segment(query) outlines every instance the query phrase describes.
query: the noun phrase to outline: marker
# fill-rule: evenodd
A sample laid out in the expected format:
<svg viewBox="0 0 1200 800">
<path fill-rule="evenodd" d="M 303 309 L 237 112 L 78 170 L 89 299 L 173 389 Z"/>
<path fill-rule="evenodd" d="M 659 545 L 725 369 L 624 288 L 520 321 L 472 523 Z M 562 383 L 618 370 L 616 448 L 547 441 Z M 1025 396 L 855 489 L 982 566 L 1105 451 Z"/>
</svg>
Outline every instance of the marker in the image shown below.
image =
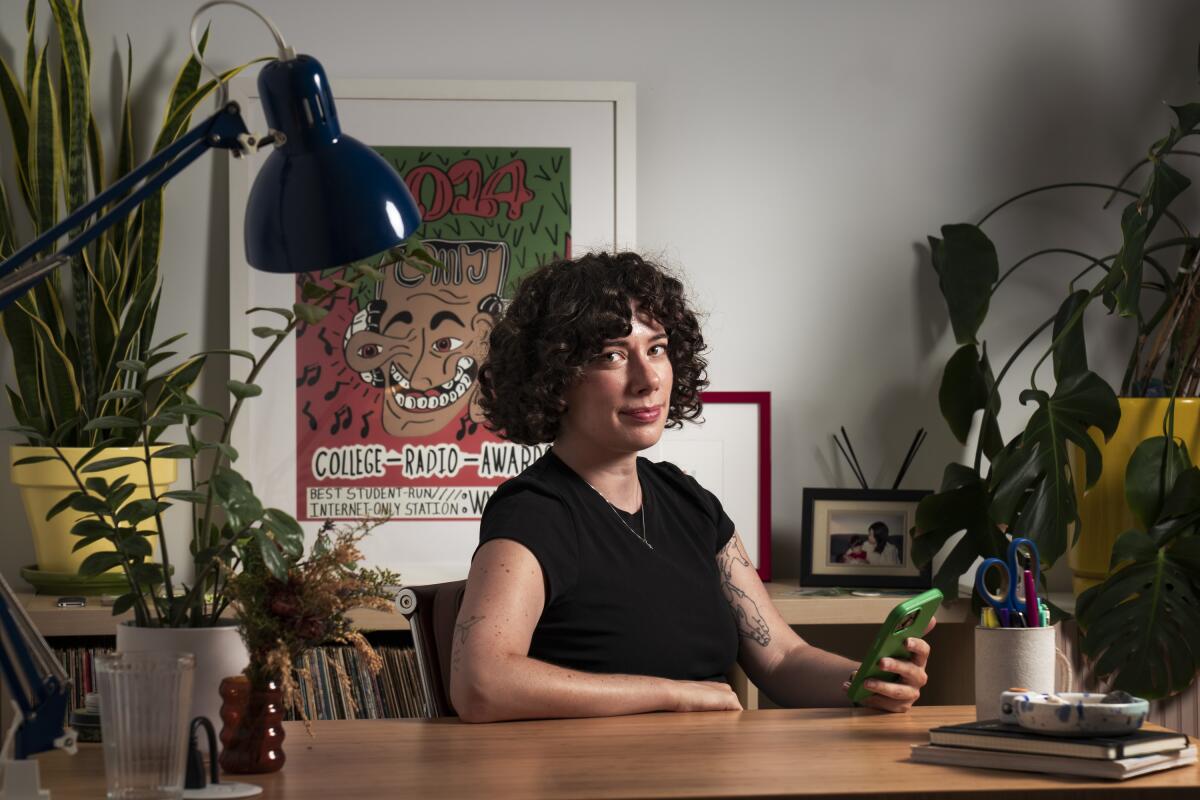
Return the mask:
<svg viewBox="0 0 1200 800">
<path fill-rule="evenodd" d="M 1041 607 L 1036 592 L 1035 581 L 1031 570 L 1027 569 L 1024 572 L 1025 600 L 1026 600 L 1027 618 L 1029 627 L 1041 627 Z"/>
</svg>

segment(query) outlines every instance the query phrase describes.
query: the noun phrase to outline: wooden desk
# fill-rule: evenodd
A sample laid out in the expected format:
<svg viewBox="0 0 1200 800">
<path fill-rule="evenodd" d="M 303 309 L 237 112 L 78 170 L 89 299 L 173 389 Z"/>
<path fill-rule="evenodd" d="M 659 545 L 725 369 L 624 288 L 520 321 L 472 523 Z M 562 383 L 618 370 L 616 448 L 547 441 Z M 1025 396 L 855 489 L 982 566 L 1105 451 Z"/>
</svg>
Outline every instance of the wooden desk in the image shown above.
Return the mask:
<svg viewBox="0 0 1200 800">
<path fill-rule="evenodd" d="M 909 763 L 909 745 L 926 742 L 929 727 L 974 719 L 972 706 L 918 707 L 905 716 L 864 710 L 816 709 L 645 715 L 615 718 L 466 725 L 454 720 L 317 722 L 315 739 L 308 739 L 299 724 L 287 723 L 286 767 L 275 775 L 243 778 L 264 786 L 264 797 L 296 800 L 361 797 L 432 798 L 562 798 L 867 797 L 918 798 L 1028 798 L 1197 797 L 1200 793 L 1200 765 L 1115 783 Z M 75 758 L 58 753 L 41 755 L 43 782 L 57 800 L 100 797 L 103 793 L 103 756 L 99 745 L 85 745 Z"/>
</svg>

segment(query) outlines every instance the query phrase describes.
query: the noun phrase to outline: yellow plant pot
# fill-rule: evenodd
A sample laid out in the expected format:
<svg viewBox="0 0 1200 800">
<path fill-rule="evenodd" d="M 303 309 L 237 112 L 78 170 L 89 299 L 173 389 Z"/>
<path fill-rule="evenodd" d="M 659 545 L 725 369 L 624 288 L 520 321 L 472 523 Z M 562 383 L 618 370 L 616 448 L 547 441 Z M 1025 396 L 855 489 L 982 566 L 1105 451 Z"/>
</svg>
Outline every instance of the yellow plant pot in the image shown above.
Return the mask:
<svg viewBox="0 0 1200 800">
<path fill-rule="evenodd" d="M 1071 460 L 1082 526 L 1078 543 L 1069 552 L 1069 564 L 1073 573 L 1073 589 L 1076 596 L 1108 577 L 1113 544 L 1121 534 L 1139 524 L 1128 506 L 1125 496 L 1125 478 L 1127 465 L 1136 447 L 1146 439 L 1163 434 L 1163 419 L 1170 401 L 1165 398 L 1120 398 L 1121 420 L 1116 433 L 1107 444 L 1097 429 L 1091 429 L 1092 438 L 1102 450 L 1103 471 L 1096 485 L 1084 493 L 1085 479 L 1079 449 L 1071 447 Z M 1194 463 L 1200 456 L 1200 398 L 1185 398 L 1176 400 L 1174 436 L 1185 443 Z"/>
<path fill-rule="evenodd" d="M 79 488 L 67 467 L 60 461 L 46 461 L 33 464 L 13 465 L 15 461 L 34 456 L 56 456 L 52 448 L 13 445 L 10 449 L 11 480 L 19 487 L 33 537 L 38 570 L 49 573 L 77 573 L 81 563 L 91 553 L 114 549 L 108 542 L 97 542 L 76 552 L 71 551 L 79 538 L 69 532 L 77 522 L 91 516 L 69 509 L 47 521 L 46 515 L 62 498 Z M 111 482 L 124 475 L 136 488 L 129 499 L 148 499 L 150 495 L 146 469 L 144 463 L 79 475 L 82 481 L 97 476 Z M 177 461 L 172 459 L 154 459 L 152 471 L 156 493 L 162 495 L 178 477 Z M 144 456 L 140 447 L 106 449 L 94 461 L 125 456 Z M 65 457 L 75 465 L 91 448 L 72 447 L 61 449 Z M 139 524 L 139 530 L 154 530 L 154 519 Z M 157 551 L 157 537 L 150 537 L 151 547 Z"/>
</svg>

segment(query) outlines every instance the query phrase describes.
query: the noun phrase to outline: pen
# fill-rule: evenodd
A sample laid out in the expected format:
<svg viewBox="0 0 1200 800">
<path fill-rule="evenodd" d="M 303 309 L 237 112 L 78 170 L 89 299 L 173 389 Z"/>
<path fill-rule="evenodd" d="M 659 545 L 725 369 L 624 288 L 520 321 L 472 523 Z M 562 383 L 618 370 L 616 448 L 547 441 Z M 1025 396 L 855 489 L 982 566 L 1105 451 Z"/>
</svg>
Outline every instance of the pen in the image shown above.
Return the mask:
<svg viewBox="0 0 1200 800">
<path fill-rule="evenodd" d="M 1027 614 L 1027 623 L 1029 627 L 1041 627 L 1041 607 L 1036 592 L 1035 580 L 1031 570 L 1025 569 L 1024 574 L 1025 595 Z"/>
</svg>

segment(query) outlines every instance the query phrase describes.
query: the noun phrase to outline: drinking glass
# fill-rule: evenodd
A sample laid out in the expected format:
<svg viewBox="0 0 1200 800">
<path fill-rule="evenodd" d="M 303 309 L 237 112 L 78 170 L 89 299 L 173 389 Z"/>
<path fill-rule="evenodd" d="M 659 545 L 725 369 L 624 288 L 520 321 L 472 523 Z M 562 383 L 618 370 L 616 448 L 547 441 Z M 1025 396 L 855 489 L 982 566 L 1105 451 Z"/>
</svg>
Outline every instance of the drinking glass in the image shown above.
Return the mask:
<svg viewBox="0 0 1200 800">
<path fill-rule="evenodd" d="M 96 656 L 94 662 L 100 697 L 101 722 L 107 784 L 107 799 L 112 800 L 178 800 L 182 798 L 185 768 L 188 713 L 191 703 L 195 659 L 191 653 L 173 652 L 123 652 Z"/>
</svg>

